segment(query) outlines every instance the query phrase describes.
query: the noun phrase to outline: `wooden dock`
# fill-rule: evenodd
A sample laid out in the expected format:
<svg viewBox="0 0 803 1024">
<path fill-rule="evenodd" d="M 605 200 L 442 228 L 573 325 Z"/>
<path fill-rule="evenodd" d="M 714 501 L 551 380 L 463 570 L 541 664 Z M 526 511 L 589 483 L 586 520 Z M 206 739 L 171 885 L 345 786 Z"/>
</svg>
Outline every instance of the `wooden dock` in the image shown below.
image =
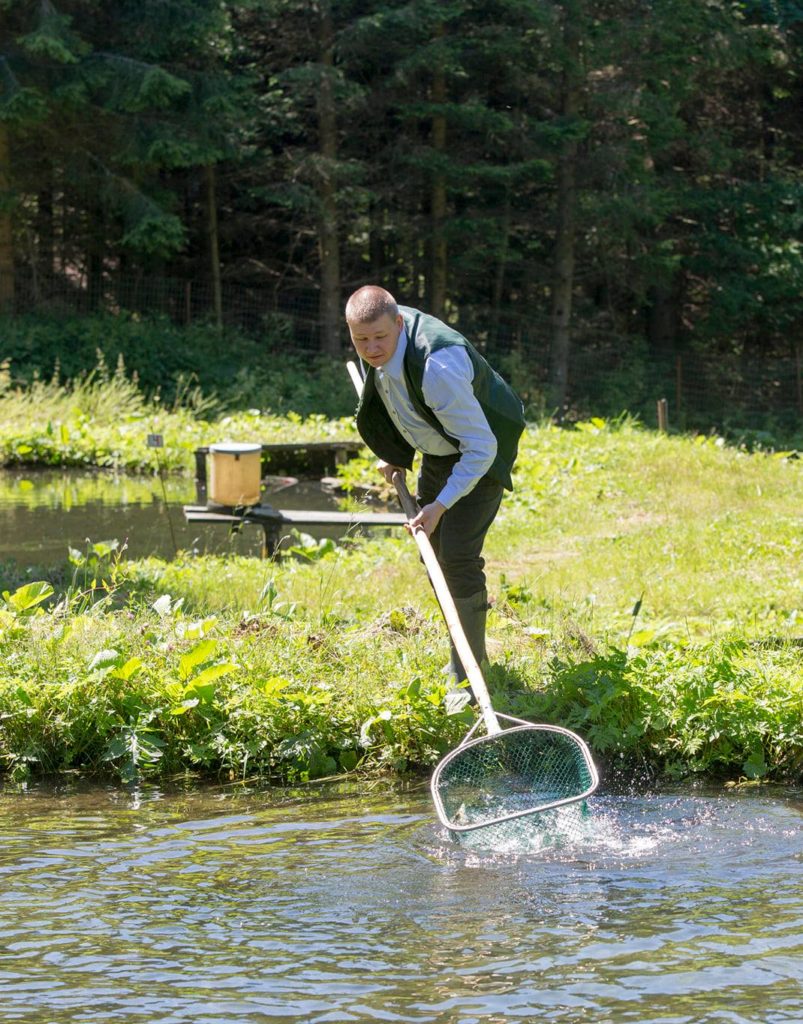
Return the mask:
<svg viewBox="0 0 803 1024">
<path fill-rule="evenodd" d="M 396 527 L 405 525 L 406 517 L 400 512 L 355 513 L 330 511 L 276 509 L 269 505 L 252 506 L 242 511 L 209 508 L 202 505 L 186 505 L 182 507 L 187 522 L 199 522 L 227 524 L 234 530 L 238 530 L 245 524 L 256 524 L 262 526 L 264 535 L 263 558 L 275 553 L 283 531 L 293 527 L 342 525 L 344 535 L 351 527 Z"/>
</svg>

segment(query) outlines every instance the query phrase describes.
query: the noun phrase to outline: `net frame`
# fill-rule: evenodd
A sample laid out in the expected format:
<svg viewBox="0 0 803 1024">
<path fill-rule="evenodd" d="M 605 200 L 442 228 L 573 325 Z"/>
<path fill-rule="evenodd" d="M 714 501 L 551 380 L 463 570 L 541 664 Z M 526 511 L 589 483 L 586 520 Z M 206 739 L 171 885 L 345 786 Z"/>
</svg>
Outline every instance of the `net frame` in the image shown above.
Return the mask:
<svg viewBox="0 0 803 1024">
<path fill-rule="evenodd" d="M 569 729 L 547 724 L 535 724 L 497 712 L 497 717 L 515 725 L 488 735 L 473 737 L 483 720 L 477 720 L 458 747 L 451 751 L 437 765 L 431 779 L 430 786 L 432 797 L 439 820 L 450 831 L 460 834 L 467 833 L 512 821 L 585 800 L 598 788 L 599 776 L 589 749 L 583 740 Z M 440 782 L 443 771 L 468 750 L 482 744 L 489 744 L 513 733 L 520 733 L 527 731 L 534 731 L 556 733 L 568 738 L 576 747 L 589 774 L 590 782 L 586 788 L 577 794 L 552 800 L 543 801 L 525 809 L 513 811 L 475 822 L 461 823 L 453 820 L 446 810 L 440 791 Z"/>
</svg>

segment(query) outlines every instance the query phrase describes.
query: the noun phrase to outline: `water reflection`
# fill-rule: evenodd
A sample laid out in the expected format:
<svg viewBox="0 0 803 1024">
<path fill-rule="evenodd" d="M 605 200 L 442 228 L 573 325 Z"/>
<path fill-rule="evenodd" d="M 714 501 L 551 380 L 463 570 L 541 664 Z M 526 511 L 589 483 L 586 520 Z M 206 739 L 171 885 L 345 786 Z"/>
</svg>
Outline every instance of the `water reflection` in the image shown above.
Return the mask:
<svg viewBox="0 0 803 1024">
<path fill-rule="evenodd" d="M 221 789 L 172 795 L 140 794 L 136 801 L 119 792 L 4 794 L 0 800 L 5 829 L 0 860 L 1 1007 L 3 1020 L 175 1022 L 357 1021 L 474 1022 L 547 1021 L 562 1022 L 799 1022 L 803 1017 L 803 922 L 801 808 L 788 799 L 750 796 L 600 797 L 589 801 L 598 832 L 584 846 L 529 855 L 464 850 L 436 827 L 426 790 L 408 793 L 239 794 Z"/>
<path fill-rule="evenodd" d="M 195 480 L 185 477 L 136 477 L 74 471 L 21 469 L 0 471 L 0 561 L 12 561 L 19 565 L 53 566 L 65 563 L 69 547 L 86 552 L 87 542 L 116 540 L 126 544 L 126 557 L 138 558 L 153 555 L 171 558 L 177 549 L 259 556 L 263 533 L 259 526 L 247 525 L 238 533 L 232 533 L 225 525 L 186 523 L 181 505 L 196 502 Z M 323 489 L 318 481 L 298 481 L 288 487 L 282 478 L 268 478 L 263 489 L 263 501 L 282 507 L 305 509 L 337 509 L 337 499 Z"/>
</svg>

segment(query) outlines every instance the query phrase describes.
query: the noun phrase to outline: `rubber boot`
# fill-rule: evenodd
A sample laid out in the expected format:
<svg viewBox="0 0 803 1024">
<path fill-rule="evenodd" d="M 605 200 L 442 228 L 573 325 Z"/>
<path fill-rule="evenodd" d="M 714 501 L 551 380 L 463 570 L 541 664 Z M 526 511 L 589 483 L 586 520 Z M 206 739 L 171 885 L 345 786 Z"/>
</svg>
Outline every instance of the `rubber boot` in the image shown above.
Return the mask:
<svg viewBox="0 0 803 1024">
<path fill-rule="evenodd" d="M 474 657 L 481 667 L 486 658 L 485 634 L 488 603 L 487 590 L 483 589 L 467 598 L 455 598 L 454 601 L 462 627 Z M 459 710 L 467 703 L 475 704 L 476 700 L 469 688 L 458 686 L 467 676 L 453 643 L 450 643 L 450 660 L 444 671 L 450 678 L 446 701 L 448 710 Z"/>
</svg>

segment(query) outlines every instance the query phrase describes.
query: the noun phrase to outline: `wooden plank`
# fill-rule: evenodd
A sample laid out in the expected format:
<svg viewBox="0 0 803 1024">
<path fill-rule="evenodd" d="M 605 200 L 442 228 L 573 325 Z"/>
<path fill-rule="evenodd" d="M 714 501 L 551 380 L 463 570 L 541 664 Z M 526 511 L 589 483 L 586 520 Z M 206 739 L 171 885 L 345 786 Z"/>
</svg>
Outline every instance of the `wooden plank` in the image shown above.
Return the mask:
<svg viewBox="0 0 803 1024">
<path fill-rule="evenodd" d="M 252 522 L 253 523 L 267 523 L 274 522 L 279 524 L 283 521 L 279 516 L 269 517 L 251 517 L 232 514 L 210 512 L 205 510 L 191 511 L 185 508 L 184 511 L 185 518 L 189 521 L 232 523 Z"/>
<path fill-rule="evenodd" d="M 357 440 L 345 440 L 340 440 L 320 442 L 295 442 L 261 443 L 261 450 L 266 453 L 292 453 L 297 451 L 330 452 L 336 452 L 340 450 L 357 452 L 364 447 L 364 442 Z M 204 455 L 209 453 L 209 445 L 196 448 L 194 453 Z"/>
<path fill-rule="evenodd" d="M 184 506 L 183 511 L 186 519 L 190 521 L 232 523 L 248 522 L 265 524 L 276 523 L 307 525 L 340 525 L 393 526 L 404 525 L 406 518 L 402 512 L 351 513 L 347 512 L 307 510 L 259 509 L 253 508 L 242 515 L 231 513 L 213 511 L 203 506 Z"/>
<path fill-rule="evenodd" d="M 224 522 L 232 523 L 253 522 L 268 525 L 272 523 L 281 524 L 284 520 L 279 511 L 269 506 L 257 512 L 253 509 L 243 514 L 221 510 L 217 511 L 204 506 L 194 506 L 184 505 L 183 510 L 186 520 L 191 521 Z"/>
<path fill-rule="evenodd" d="M 402 525 L 407 521 L 403 513 L 355 513 L 327 511 L 280 510 L 285 522 L 310 525 L 315 524 L 323 525 L 340 524 L 348 525 L 353 524 L 376 526 Z"/>
<path fill-rule="evenodd" d="M 318 451 L 336 451 L 340 450 L 357 451 L 364 447 L 364 442 L 357 440 L 341 440 L 337 441 L 315 442 L 262 443 L 262 450 L 266 452 L 292 452 L 301 450 Z"/>
</svg>

